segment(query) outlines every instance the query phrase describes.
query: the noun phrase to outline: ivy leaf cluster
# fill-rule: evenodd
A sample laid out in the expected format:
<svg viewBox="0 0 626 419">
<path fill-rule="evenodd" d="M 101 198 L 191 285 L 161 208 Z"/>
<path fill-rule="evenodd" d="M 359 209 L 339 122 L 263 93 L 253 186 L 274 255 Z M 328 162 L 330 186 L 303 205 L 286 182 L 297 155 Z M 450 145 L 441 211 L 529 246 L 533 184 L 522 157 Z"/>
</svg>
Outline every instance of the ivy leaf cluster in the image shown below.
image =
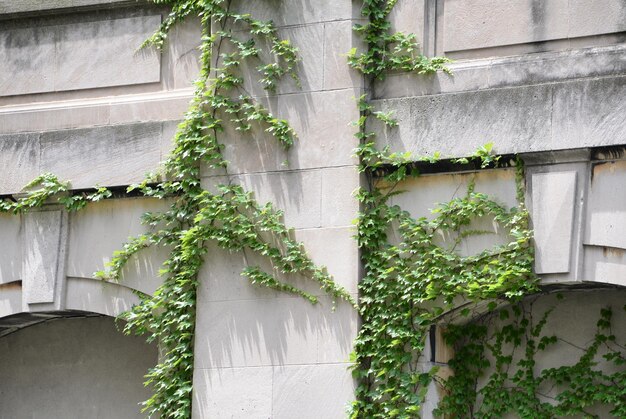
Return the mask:
<svg viewBox="0 0 626 419">
<path fill-rule="evenodd" d="M 536 358 L 557 345 L 573 345 L 554 334 L 545 334 L 544 330 L 554 307 L 545 311 L 536 322 L 532 317 L 532 302 L 522 301 L 492 313 L 466 325 L 451 325 L 444 336 L 448 344 L 456 348 L 455 356 L 449 363 L 455 374 L 441 383 L 446 390 L 446 394 L 435 413 L 446 418 L 450 415 L 475 418 L 497 418 L 512 414 L 522 418 L 586 417 L 596 419 L 590 408 L 606 406 L 614 417 L 626 417 L 626 346 L 618 341 L 612 330 L 613 309 L 609 307 L 601 309 L 595 334 L 586 347 L 578 348 L 582 353 L 578 360 L 568 365 L 537 370 Z M 598 367 L 601 361 L 609 365 L 609 369 Z"/>
</svg>

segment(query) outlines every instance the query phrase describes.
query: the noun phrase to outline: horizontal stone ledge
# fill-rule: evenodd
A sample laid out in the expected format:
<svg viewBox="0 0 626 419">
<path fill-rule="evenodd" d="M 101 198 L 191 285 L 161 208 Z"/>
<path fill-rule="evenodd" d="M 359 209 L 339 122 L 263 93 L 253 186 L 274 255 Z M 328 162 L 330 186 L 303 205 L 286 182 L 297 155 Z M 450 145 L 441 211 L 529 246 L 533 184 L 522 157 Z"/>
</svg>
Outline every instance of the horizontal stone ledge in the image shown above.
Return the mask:
<svg viewBox="0 0 626 419">
<path fill-rule="evenodd" d="M 509 87 L 568 81 L 574 79 L 597 77 L 626 74 L 626 45 L 612 45 L 608 46 L 587 48 L 556 52 L 529 54 L 498 58 L 457 61 L 448 66 L 453 73 L 452 77 L 442 72 L 428 76 L 405 73 L 390 74 L 385 81 L 376 83 L 374 89 L 374 97 L 378 99 L 389 99 L 401 97 L 422 96 Z"/>
<path fill-rule="evenodd" d="M 0 176 L 0 195 L 19 193 L 25 185 L 41 173 L 48 172 L 55 174 L 61 180 L 70 181 L 73 189 L 91 188 L 95 185 L 108 186 L 128 185 L 143 180 L 146 173 L 155 170 L 171 148 L 171 141 L 177 122 L 155 122 L 66 130 L 60 130 L 37 133 L 8 134 L 0 135 L 0 166 L 4 168 Z"/>
<path fill-rule="evenodd" d="M 393 111 L 399 123 L 399 127 L 387 129 L 376 126 L 380 146 L 389 145 L 394 152 L 411 152 L 415 157 L 432 155 L 438 152 L 445 158 L 470 156 L 481 146 L 492 141 L 494 145 L 494 152 L 500 154 L 510 154 L 626 144 L 626 104 L 623 99 L 626 94 L 626 75 L 593 79 L 586 79 L 557 83 L 446 94 L 378 100 L 374 102 L 376 108 L 385 111 Z"/>
<path fill-rule="evenodd" d="M 0 134 L 48 131 L 91 127 L 98 126 L 169 120 L 180 120 L 188 107 L 193 95 L 193 89 L 180 89 L 170 91 L 98 98 L 15 105 L 0 107 Z"/>
<path fill-rule="evenodd" d="M 54 12 L 65 12 L 78 9 L 92 9 L 110 7 L 118 7 L 128 5 L 147 4 L 148 2 L 144 0 L 47 0 L 43 1 L 39 0 L 0 0 L 0 19 L 7 18 L 11 18 L 15 16 L 24 14 L 28 15 L 39 14 Z"/>
</svg>

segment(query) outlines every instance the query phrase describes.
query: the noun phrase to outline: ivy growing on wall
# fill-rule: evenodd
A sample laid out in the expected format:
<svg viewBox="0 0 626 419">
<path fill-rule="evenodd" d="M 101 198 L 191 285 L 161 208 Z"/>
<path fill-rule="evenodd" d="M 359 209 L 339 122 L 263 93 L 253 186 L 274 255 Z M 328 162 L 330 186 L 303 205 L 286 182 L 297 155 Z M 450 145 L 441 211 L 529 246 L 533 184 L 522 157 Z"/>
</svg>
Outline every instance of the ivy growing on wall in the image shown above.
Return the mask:
<svg viewBox="0 0 626 419">
<path fill-rule="evenodd" d="M 511 413 L 522 418 L 584 417 L 589 418 L 600 417 L 591 410 L 604 405 L 613 417 L 626 417 L 626 346 L 618 341 L 612 327 L 613 309 L 609 307 L 601 309 L 595 333 L 585 347 L 579 347 L 556 334 L 544 332 L 555 306 L 540 313 L 533 313 L 534 297 L 487 314 L 466 325 L 452 325 L 446 330 L 445 338 L 448 344 L 457 349 L 455 356 L 449 363 L 455 374 L 442 383 L 446 391 L 436 413 L 441 416 L 477 418 L 499 418 Z M 580 359 L 570 364 L 538 370 L 536 359 L 558 344 L 569 346 L 581 352 Z M 624 314 L 625 306 L 619 310 Z"/>
<path fill-rule="evenodd" d="M 190 418 L 198 275 L 210 240 L 224 249 L 256 253 L 269 259 L 275 269 L 268 273 L 258 266 L 249 266 L 242 272 L 252 283 L 300 296 L 314 304 L 318 298 L 281 280 L 281 275 L 299 273 L 317 282 L 326 293 L 356 305 L 351 296 L 334 282 L 325 269 L 314 264 L 282 220 L 282 213 L 269 204 L 261 205 L 239 185 L 225 184 L 208 189 L 201 182 L 201 170 L 217 170 L 228 175 L 228 164 L 222 154 L 226 125 L 240 132 L 264 132 L 286 149 L 297 139 L 287 120 L 276 117 L 250 95 L 244 85 L 243 62 L 257 71 L 259 85 L 273 93 L 285 76 L 297 81 L 298 49 L 285 39 L 281 39 L 273 23 L 231 10 L 231 0 L 152 0 L 171 7 L 171 12 L 144 46 L 163 48 L 172 27 L 190 17 L 201 18 L 200 73 L 191 104 L 174 138 L 174 149 L 160 170 L 127 190 L 169 202 L 168 211 L 144 214 L 142 221 L 151 229 L 129 241 L 97 276 L 105 280 L 120 280 L 123 268 L 133 255 L 150 246 L 166 246 L 172 251 L 163 267 L 163 285 L 152 295 L 141 295 L 141 303 L 123 315 L 128 333 L 143 334 L 161 346 L 161 360 L 146 376 L 154 394 L 145 403 L 145 412 L 167 418 Z M 356 121 L 360 169 L 368 183 L 355 194 L 361 205 L 356 234 L 364 268 L 358 309 L 363 321 L 355 344 L 353 373 L 359 383 L 350 413 L 353 418 L 418 418 L 425 393 L 438 371 L 424 369 L 422 357 L 428 332 L 444 313 L 462 303 L 484 304 L 492 310 L 500 298 L 515 302 L 537 289 L 527 211 L 524 205 L 523 166 L 517 162 L 518 207 L 506 208 L 470 185 L 466 194 L 438 206 L 431 218 L 415 218 L 391 202 L 404 180 L 417 174 L 413 164 L 416 160 L 435 161 L 439 156 L 423 159 L 377 146 L 376 133 L 380 125 L 392 130 L 398 124 L 392 113 L 378 111 L 365 94 L 356 101 L 362 117 Z M 528 374 L 531 357 L 553 342 L 553 337 L 540 336 L 544 320 L 535 326 L 524 320 L 524 310 L 513 307 L 512 323 L 500 330 L 489 348 L 496 359 L 497 374 L 486 384 L 480 408 L 474 403 L 478 393 L 474 385 L 485 365 L 481 345 L 491 339 L 483 323 L 450 329 L 446 339 L 460 350 L 451 364 L 457 374 L 445 383 L 448 393 L 439 407 L 440 415 L 497 417 L 506 409 L 524 412 L 542 408 L 550 415 L 584 413 L 584 403 L 595 400 L 593 393 L 563 392 L 558 406 L 541 404 L 531 391 L 544 380 L 575 385 L 572 376 L 594 387 L 605 385 L 602 397 L 613 400 L 617 414 L 624 415 L 623 393 L 611 392 L 606 383 L 624 379 L 623 375 L 607 377 L 591 369 L 599 346 L 615 342 L 609 332 L 610 312 L 603 312 L 597 336 L 575 368 L 548 370 L 538 377 Z M 373 83 L 392 71 L 406 71 L 421 74 L 448 72 L 446 58 L 422 56 L 414 35 L 394 32 L 388 18 L 397 0 L 362 0 L 362 15 L 368 22 L 354 26 L 366 43 L 365 51 L 350 50 L 347 62 Z M 55 199 L 69 210 L 79 210 L 88 203 L 113 196 L 105 187 L 78 193 L 51 174 L 43 174 L 29 184 L 23 197 L 0 201 L 0 211 L 21 213 Z M 487 217 L 508 233 L 508 243 L 466 257 L 457 252 L 459 242 L 483 232 L 473 229 L 473 221 Z M 519 365 L 521 374 L 506 378 L 502 369 L 512 361 L 502 351 L 502 343 L 524 344 L 528 355 Z M 488 144 L 471 157 L 488 166 L 496 161 Z M 503 379 L 515 380 L 525 392 L 495 392 Z M 615 350 L 609 360 L 620 366 L 625 358 Z M 530 326 L 533 339 L 520 339 Z"/>
</svg>

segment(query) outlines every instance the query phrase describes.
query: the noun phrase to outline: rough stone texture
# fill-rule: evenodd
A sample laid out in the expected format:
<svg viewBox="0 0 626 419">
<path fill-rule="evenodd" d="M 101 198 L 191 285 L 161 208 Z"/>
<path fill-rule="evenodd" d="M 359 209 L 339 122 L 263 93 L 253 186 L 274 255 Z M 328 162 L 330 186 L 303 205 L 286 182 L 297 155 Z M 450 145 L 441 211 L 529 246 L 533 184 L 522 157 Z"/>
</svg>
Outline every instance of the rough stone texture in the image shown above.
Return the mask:
<svg viewBox="0 0 626 419">
<path fill-rule="evenodd" d="M 576 172 L 553 172 L 532 174 L 532 180 L 533 224 L 536 253 L 535 254 L 535 271 L 539 274 L 568 272 L 570 270 L 571 250 L 577 182 Z"/>
<path fill-rule="evenodd" d="M 393 151 L 410 151 L 416 156 L 429 155 L 438 152 L 447 157 L 458 157 L 470 155 L 480 146 L 490 141 L 495 143 L 494 149 L 496 153 L 520 153 L 561 149 L 569 149 L 626 143 L 626 120 L 622 117 L 626 112 L 626 104 L 623 100 L 626 90 L 626 77 L 579 80 L 559 83 L 418 97 L 402 98 L 377 101 L 377 106 L 384 110 L 393 110 L 401 125 L 397 128 L 380 132 L 379 144 L 389 144 Z"/>
<path fill-rule="evenodd" d="M 479 0 L 471 2 L 455 0 L 445 0 L 444 5 L 444 26 L 443 31 L 445 51 L 457 51 L 497 46 L 603 34 L 626 30 L 626 5 L 620 0 L 613 0 L 600 3 L 592 0 L 579 0 L 571 2 L 567 0 L 555 0 L 548 2 L 537 2 L 530 0 L 513 0 L 505 2 L 494 0 Z"/>
<path fill-rule="evenodd" d="M 67 244 L 67 215 L 61 210 L 46 209 L 41 211 L 34 211 L 24 215 L 24 225 L 22 241 L 23 245 L 22 250 L 23 254 L 21 279 L 24 285 L 24 308 L 31 310 L 39 309 L 39 304 L 45 304 L 47 310 L 51 306 L 56 309 L 60 308 L 63 304 L 65 285 L 65 260 Z"/>
<path fill-rule="evenodd" d="M 160 81 L 160 58 L 154 51 L 145 50 L 135 54 L 135 49 L 146 39 L 160 22 L 160 16 L 139 17 L 95 22 L 25 28 L 0 31 L 0 55 L 4 57 L 0 65 L 0 96 L 81 89 L 155 82 Z"/>
<path fill-rule="evenodd" d="M 460 60 L 452 63 L 448 66 L 453 73 L 452 77 L 442 72 L 427 76 L 404 73 L 390 74 L 387 79 L 374 85 L 375 97 L 380 98 L 432 95 L 443 93 L 449 93 L 548 83 L 580 78 L 609 76 L 619 74 L 626 74 L 626 48 L 623 44 L 577 49 L 554 52 L 546 52 L 476 60 Z"/>
<path fill-rule="evenodd" d="M 149 397 L 149 389 L 143 386 L 144 376 L 148 368 L 154 365 L 157 359 L 157 345 L 147 345 L 141 337 L 125 336 L 117 330 L 112 318 L 80 318 L 55 320 L 30 327 L 0 338 L 0 418 L 62 418 L 73 419 L 94 418 L 111 419 L 144 417 L 139 411 L 138 404 Z"/>
</svg>

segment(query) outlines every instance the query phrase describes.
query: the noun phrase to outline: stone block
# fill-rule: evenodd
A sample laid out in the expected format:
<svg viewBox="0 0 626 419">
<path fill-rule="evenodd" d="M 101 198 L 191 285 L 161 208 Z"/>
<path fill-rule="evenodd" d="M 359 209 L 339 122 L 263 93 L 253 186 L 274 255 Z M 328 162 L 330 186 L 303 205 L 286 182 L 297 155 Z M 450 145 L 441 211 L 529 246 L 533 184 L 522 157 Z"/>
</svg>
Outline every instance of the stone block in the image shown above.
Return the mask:
<svg viewBox="0 0 626 419">
<path fill-rule="evenodd" d="M 359 118 L 354 98 L 359 94 L 350 88 L 329 92 L 319 92 L 295 94 L 269 98 L 261 101 L 276 117 L 287 120 L 297 135 L 294 145 L 286 151 L 273 137 L 264 132 L 265 127 L 254 125 L 252 133 L 242 133 L 236 130 L 229 124 L 225 124 L 225 132 L 221 137 L 225 146 L 224 153 L 225 159 L 230 162 L 229 173 L 248 173 L 339 166 L 357 163 L 352 151 L 358 144 L 354 138 L 355 128 L 349 124 Z"/>
<path fill-rule="evenodd" d="M 40 174 L 40 159 L 39 134 L 26 134 L 21 136 L 7 135 L 0 135 L 0 165 L 3 169 L 0 175 L 0 195 L 5 194 L 18 193 L 28 183 L 33 179 Z"/>
<path fill-rule="evenodd" d="M 626 161 L 614 161 L 593 164 L 587 209 L 584 244 L 613 247 L 622 249 L 626 249 L 626 195 L 616 192 L 621 190 L 626 183 Z"/>
<path fill-rule="evenodd" d="M 272 20 L 277 26 L 294 25 L 298 25 L 322 22 L 350 19 L 359 15 L 359 4 L 351 2 L 331 0 L 320 0 L 316 1 L 306 0 L 299 0 L 287 3 L 280 0 L 271 0 L 260 2 L 251 3 L 245 0 L 235 0 L 232 5 L 232 9 L 244 13 L 250 13 L 254 18 L 262 20 Z"/>
<path fill-rule="evenodd" d="M 230 182 L 241 185 L 245 190 L 253 192 L 256 200 L 262 204 L 269 202 L 275 207 L 284 211 L 284 222 L 288 227 L 297 228 L 316 228 L 321 226 L 321 210 L 322 170 L 302 170 L 300 171 L 276 172 L 231 176 Z M 214 189 L 215 183 L 227 183 L 223 177 L 210 177 L 203 180 L 203 188 L 208 189 Z"/>
<path fill-rule="evenodd" d="M 160 146 L 162 131 L 162 123 L 147 123 L 145 124 L 124 125 L 48 132 L 40 134 L 41 150 L 41 171 L 53 173 L 63 180 L 70 180 L 74 189 L 89 188 L 98 184 L 104 186 L 126 185 L 143 180 L 144 175 L 157 167 L 161 156 Z"/>
<path fill-rule="evenodd" d="M 90 204 L 82 210 L 71 214 L 67 266 L 67 275 L 71 277 L 84 278 L 93 278 L 94 272 L 104 269 L 116 250 L 121 250 L 127 240 L 149 230 L 139 222 L 143 214 L 147 212 L 159 212 L 165 210 L 167 206 L 167 202 L 154 199 L 129 198 L 108 200 Z M 153 293 L 162 281 L 158 274 L 163 262 L 169 256 L 169 249 L 162 247 L 153 247 L 142 251 L 130 259 L 119 281 L 123 285 L 149 294 Z"/>
<path fill-rule="evenodd" d="M 625 144 L 626 120 L 622 117 L 626 109 L 622 99 L 626 90 L 626 77 L 619 76 L 585 80 L 575 80 L 559 83 L 427 96 L 401 98 L 375 101 L 377 108 L 386 111 L 393 111 L 401 126 L 391 129 L 375 127 L 379 135 L 378 144 L 382 146 L 389 144 L 392 151 L 402 152 L 409 151 L 416 157 L 440 152 L 443 157 L 458 157 L 470 155 L 479 147 L 493 141 L 495 153 L 504 154 Z"/>
<path fill-rule="evenodd" d="M 626 114 L 626 103 L 623 99 L 626 94 L 626 75 L 613 78 L 590 79 L 577 82 L 565 83 L 554 89 L 552 116 L 552 141 L 547 149 L 556 149 L 595 146 L 622 144 L 626 143 L 626 118 L 622 117 Z"/>
<path fill-rule="evenodd" d="M 82 278 L 74 278 L 68 277 L 66 285 L 66 296 L 64 308 L 68 310 L 76 310 L 97 313 L 112 317 L 116 317 L 129 310 L 135 305 L 139 304 L 140 300 L 138 296 L 130 288 L 114 283 Z"/>
<path fill-rule="evenodd" d="M 39 0 L 0 0 L 0 14 L 8 14 L 30 12 L 36 12 L 70 8 L 75 8 L 87 6 L 95 6 L 99 5 L 106 6 L 117 3 L 124 3 L 128 0 L 47 0 L 43 3 Z"/>
<path fill-rule="evenodd" d="M 480 0 L 469 2 L 447 0 L 444 4 L 444 25 L 443 29 L 444 39 L 444 51 L 456 51 L 541 41 L 556 39 L 567 38 L 569 30 L 568 0 L 556 0 L 548 2 L 534 2 L 530 0 L 513 0 L 505 2 L 494 0 Z"/>
<path fill-rule="evenodd" d="M 25 311 L 34 310 L 37 305 L 45 304 L 45 309 L 62 307 L 65 287 L 67 236 L 67 214 L 60 210 L 46 209 L 38 211 L 33 211 L 23 215 L 22 260 L 22 271 L 21 278 L 23 282 L 24 294 L 23 306 Z"/>
<path fill-rule="evenodd" d="M 421 96 L 468 91 L 556 82 L 578 78 L 609 76 L 626 72 L 626 48 L 622 45 L 612 45 L 553 52 L 548 52 L 475 60 L 461 60 L 448 65 L 454 75 L 450 76 L 442 72 L 431 75 L 418 75 L 407 73 L 389 74 L 384 81 L 376 83 L 374 97 L 379 98 L 388 98 L 414 96 Z"/>
<path fill-rule="evenodd" d="M 345 418 L 347 409 L 354 398 L 355 383 L 348 368 L 348 364 L 323 364 L 319 365 L 283 366 L 274 368 L 273 377 L 273 405 L 272 418 L 276 419 L 305 418 L 319 418 L 336 419 Z"/>
<path fill-rule="evenodd" d="M 595 282 L 620 286 L 626 286 L 626 250 L 617 248 L 594 246 L 585 246 L 584 255 L 584 280 L 590 282 Z"/>
<path fill-rule="evenodd" d="M 324 72 L 323 76 L 324 84 L 323 88 L 326 90 L 348 88 L 360 88 L 364 87 L 364 77 L 356 70 L 351 68 L 348 64 L 346 55 L 349 50 L 356 47 L 358 51 L 364 51 L 365 47 L 364 43 L 358 34 L 355 33 L 352 28 L 357 21 L 340 21 L 336 22 L 329 22 L 324 24 L 324 47 L 323 52 Z"/>
<path fill-rule="evenodd" d="M 21 278 L 22 256 L 21 231 L 21 218 L 19 215 L 5 214 L 0 214 L 0 284 L 4 284 L 20 280 Z"/>
<path fill-rule="evenodd" d="M 295 231 L 296 240 L 301 241 L 309 255 L 316 264 L 326 266 L 329 272 L 333 277 L 336 283 L 342 286 L 351 294 L 356 294 L 359 276 L 359 266 L 360 262 L 358 246 L 354 237 L 357 230 L 353 227 L 339 227 L 337 228 L 303 229 Z"/>
<path fill-rule="evenodd" d="M 0 64 L 0 96 L 82 89 L 156 82 L 160 81 L 160 57 L 155 51 L 147 50 L 136 52 L 137 47 L 157 28 L 161 20 L 160 15 L 136 17 L 57 25 L 25 27 L 7 30 L 0 32 L 0 43 L 3 47 L 0 54 L 6 58 Z"/>
<path fill-rule="evenodd" d="M 346 166 L 344 167 L 323 169 L 322 176 L 321 222 L 323 227 L 335 227 L 352 226 L 354 221 L 357 217 L 359 209 L 359 204 L 353 194 L 360 185 L 360 175 L 355 166 Z"/>
<path fill-rule="evenodd" d="M 578 37 L 591 36 L 600 34 L 626 31 L 626 3 L 622 0 L 607 0 L 600 2 L 592 0 L 572 0 L 568 3 L 569 9 L 569 37 L 573 38 Z"/>
<path fill-rule="evenodd" d="M 22 312 L 22 287 L 20 282 L 7 283 L 0 284 L 0 318 L 13 315 Z"/>
<path fill-rule="evenodd" d="M 536 252 L 535 257 L 535 272 L 539 274 L 565 273 L 571 271 L 572 241 L 574 225 L 575 202 L 577 194 L 577 173 L 573 171 L 564 172 L 536 173 L 532 175 L 532 217 Z"/>
<path fill-rule="evenodd" d="M 495 153 L 506 153 L 515 150 L 532 150 L 551 146 L 551 132 L 547 127 L 551 126 L 552 86 L 534 86 L 530 88 L 514 88 L 420 97 L 394 99 L 381 101 L 379 108 L 385 111 L 394 110 L 400 126 L 395 128 L 379 130 L 379 146 L 390 144 L 393 151 L 411 151 L 416 158 L 438 152 L 444 157 L 467 156 L 486 143 L 495 142 Z"/>
<path fill-rule="evenodd" d="M 195 349 L 195 362 L 197 368 L 228 368 L 316 363 L 323 359 L 332 359 L 337 362 L 337 358 L 346 361 L 351 348 L 351 343 L 355 336 L 357 324 L 357 313 L 352 309 L 344 311 L 339 307 L 338 312 L 332 313 L 330 300 L 326 296 L 315 306 L 300 298 L 290 297 L 250 300 L 211 302 L 206 302 L 199 298 L 197 317 Z"/>
<path fill-rule="evenodd" d="M 221 418 L 264 419 L 272 417 L 272 367 L 254 367 L 250 368 L 194 369 L 193 410 L 192 416 L 198 419 Z"/>
</svg>

